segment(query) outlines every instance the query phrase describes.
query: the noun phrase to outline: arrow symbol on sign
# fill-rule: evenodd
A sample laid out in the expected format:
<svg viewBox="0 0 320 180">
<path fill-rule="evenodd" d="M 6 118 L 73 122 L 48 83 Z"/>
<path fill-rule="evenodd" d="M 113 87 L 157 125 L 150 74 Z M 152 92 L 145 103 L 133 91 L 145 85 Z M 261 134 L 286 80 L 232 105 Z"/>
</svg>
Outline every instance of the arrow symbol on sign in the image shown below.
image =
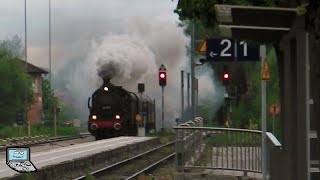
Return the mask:
<svg viewBox="0 0 320 180">
<path fill-rule="evenodd" d="M 211 51 L 210 54 L 211 57 L 213 57 L 217 55 L 219 55 Z"/>
</svg>

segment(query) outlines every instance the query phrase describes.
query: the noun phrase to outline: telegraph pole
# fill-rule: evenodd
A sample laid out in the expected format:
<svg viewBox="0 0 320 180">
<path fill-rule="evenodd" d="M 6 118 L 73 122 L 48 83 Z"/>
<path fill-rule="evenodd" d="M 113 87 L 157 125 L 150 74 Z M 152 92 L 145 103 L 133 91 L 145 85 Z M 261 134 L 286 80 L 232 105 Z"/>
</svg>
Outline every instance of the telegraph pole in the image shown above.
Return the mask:
<svg viewBox="0 0 320 180">
<path fill-rule="evenodd" d="M 30 121 L 28 117 L 27 105 L 28 103 L 28 93 L 27 82 L 25 82 L 25 115 L 27 122 L 28 136 L 31 136 L 31 126 Z M 26 0 L 24 1 L 25 3 L 25 70 L 27 74 L 27 61 L 28 63 L 27 56 L 27 5 Z"/>
<path fill-rule="evenodd" d="M 51 70 L 51 0 L 49 0 L 49 76 L 50 86 L 50 91 L 51 89 L 52 85 L 52 81 L 51 77 L 52 79 Z"/>
</svg>

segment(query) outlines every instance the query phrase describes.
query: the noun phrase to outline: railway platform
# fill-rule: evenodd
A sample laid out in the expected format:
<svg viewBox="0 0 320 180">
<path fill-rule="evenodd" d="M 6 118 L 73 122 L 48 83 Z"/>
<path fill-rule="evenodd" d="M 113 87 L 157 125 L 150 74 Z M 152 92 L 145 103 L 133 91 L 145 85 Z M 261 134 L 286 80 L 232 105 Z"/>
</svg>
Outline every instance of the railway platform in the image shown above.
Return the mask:
<svg viewBox="0 0 320 180">
<path fill-rule="evenodd" d="M 78 168 L 79 165 L 90 165 L 91 163 L 95 163 L 99 161 L 103 161 L 105 157 L 113 156 L 117 153 L 130 149 L 133 149 L 134 146 L 141 148 L 148 143 L 158 143 L 158 139 L 149 137 L 118 137 L 114 138 L 97 141 L 79 144 L 49 150 L 35 153 L 31 152 L 30 160 L 39 171 L 34 173 L 37 177 L 37 173 L 43 173 L 43 171 L 54 171 L 60 173 L 66 173 L 66 171 Z M 0 162 L 0 179 L 14 179 L 18 178 L 21 174 L 9 168 L 6 164 L 6 159 L 1 157 Z"/>
</svg>

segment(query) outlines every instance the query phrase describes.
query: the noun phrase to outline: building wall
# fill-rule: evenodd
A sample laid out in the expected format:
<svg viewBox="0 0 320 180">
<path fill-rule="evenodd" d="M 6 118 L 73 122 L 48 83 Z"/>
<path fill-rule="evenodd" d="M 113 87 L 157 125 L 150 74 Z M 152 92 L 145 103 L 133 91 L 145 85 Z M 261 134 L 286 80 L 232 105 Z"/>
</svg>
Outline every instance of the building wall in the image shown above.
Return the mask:
<svg viewBox="0 0 320 180">
<path fill-rule="evenodd" d="M 37 74 L 39 73 L 35 74 L 31 74 L 31 75 L 33 82 L 32 87 L 33 85 L 34 95 L 34 103 L 30 108 L 29 112 L 28 113 L 28 120 L 30 120 L 31 125 L 39 124 L 41 122 L 42 118 L 42 112 L 43 108 L 42 103 L 42 78 L 41 74 Z"/>
</svg>

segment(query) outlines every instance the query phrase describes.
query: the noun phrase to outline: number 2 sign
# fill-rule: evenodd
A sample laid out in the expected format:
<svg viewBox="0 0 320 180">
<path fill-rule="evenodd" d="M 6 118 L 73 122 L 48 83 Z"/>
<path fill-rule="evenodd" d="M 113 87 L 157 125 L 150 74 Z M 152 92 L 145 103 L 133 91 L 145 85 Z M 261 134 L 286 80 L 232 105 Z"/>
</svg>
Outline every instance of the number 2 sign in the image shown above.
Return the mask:
<svg viewBox="0 0 320 180">
<path fill-rule="evenodd" d="M 232 61 L 236 60 L 243 61 L 258 61 L 259 59 L 259 48 L 250 46 L 244 41 L 236 41 L 232 39 L 207 39 L 206 44 L 206 49 L 207 47 L 206 54 L 207 60 L 216 62 L 223 61 Z"/>
</svg>

